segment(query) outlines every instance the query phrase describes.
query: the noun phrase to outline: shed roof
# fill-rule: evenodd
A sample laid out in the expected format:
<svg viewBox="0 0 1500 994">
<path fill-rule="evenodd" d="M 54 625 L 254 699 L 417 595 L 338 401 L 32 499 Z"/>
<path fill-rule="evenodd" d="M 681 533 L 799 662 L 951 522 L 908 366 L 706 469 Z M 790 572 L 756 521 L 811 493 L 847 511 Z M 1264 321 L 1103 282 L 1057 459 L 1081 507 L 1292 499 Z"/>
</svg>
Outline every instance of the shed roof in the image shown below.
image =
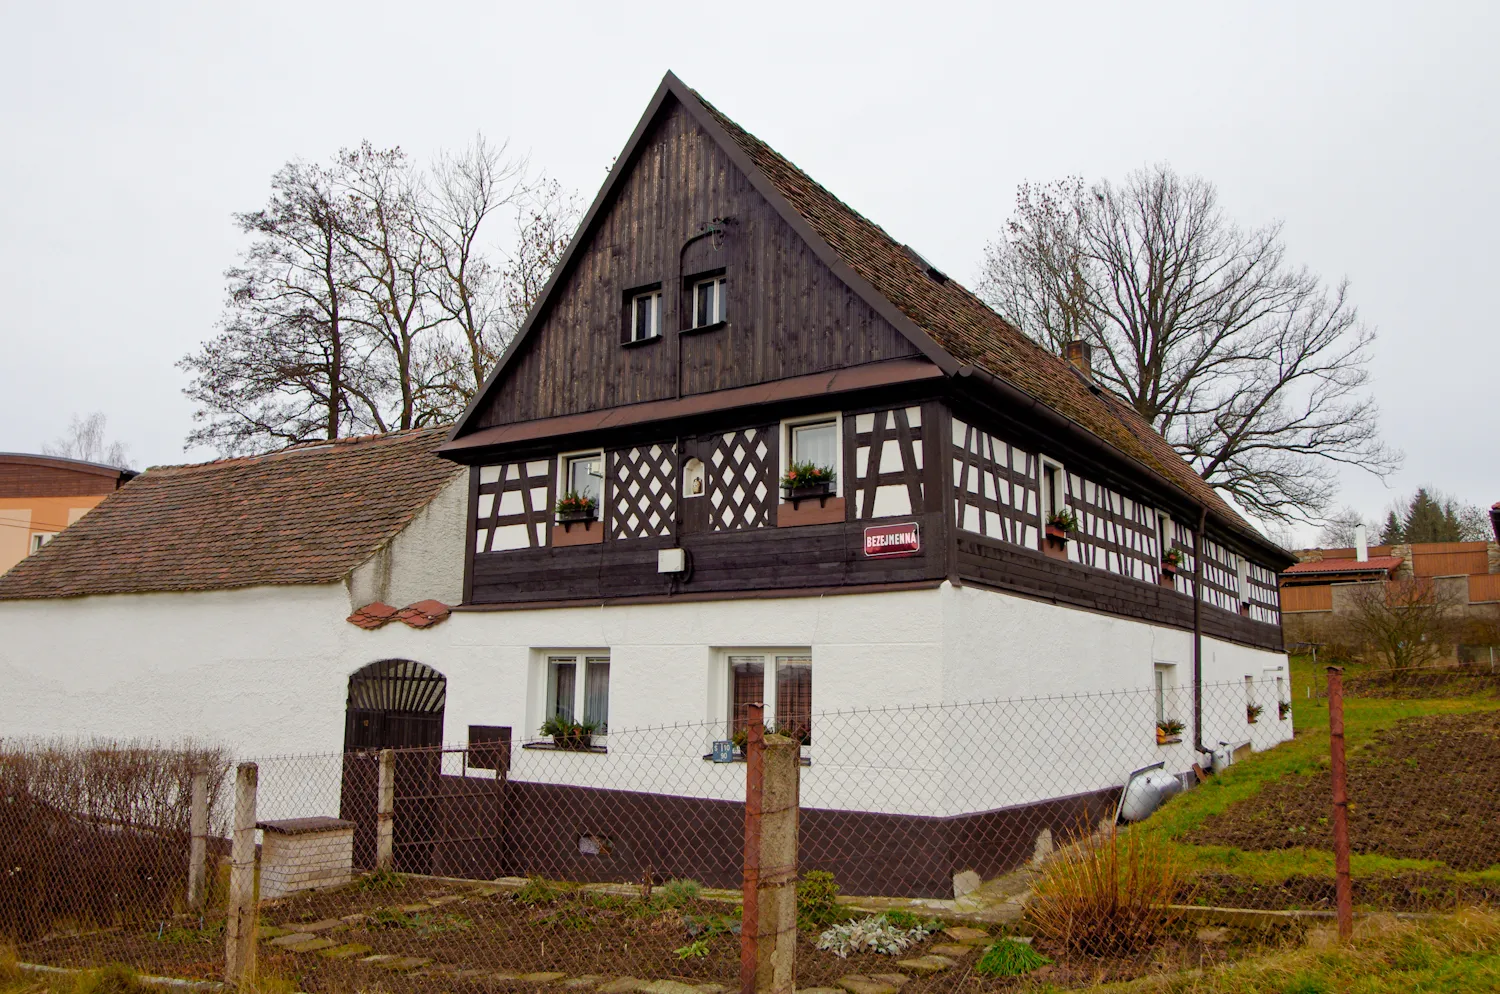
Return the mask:
<svg viewBox="0 0 1500 994">
<path fill-rule="evenodd" d="M 1404 561 L 1400 556 L 1372 556 L 1363 562 L 1357 559 L 1341 558 L 1299 562 L 1283 571 L 1283 575 L 1294 575 L 1386 572 L 1396 568 Z"/>
<path fill-rule="evenodd" d="M 295 446 L 268 454 L 190 465 L 155 467 L 135 478 L 37 552 L 0 576 L 0 600 L 64 597 L 101 594 L 222 589 L 268 584 L 309 584 L 339 581 L 378 550 L 463 470 L 431 451 L 448 429 L 440 427 Z"/>
</svg>

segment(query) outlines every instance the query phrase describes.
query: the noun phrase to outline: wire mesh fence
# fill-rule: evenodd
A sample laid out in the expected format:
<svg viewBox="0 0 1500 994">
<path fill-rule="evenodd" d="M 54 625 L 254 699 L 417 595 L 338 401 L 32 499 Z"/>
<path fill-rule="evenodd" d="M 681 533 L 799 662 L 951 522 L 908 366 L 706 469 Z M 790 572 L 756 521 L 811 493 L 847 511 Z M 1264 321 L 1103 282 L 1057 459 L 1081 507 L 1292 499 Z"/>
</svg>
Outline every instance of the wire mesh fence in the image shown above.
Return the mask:
<svg viewBox="0 0 1500 994">
<path fill-rule="evenodd" d="M 790 729 L 799 758 L 797 987 L 891 986 L 904 975 L 907 991 L 1000 981 L 975 970 L 983 960 L 1017 959 L 1062 986 L 1213 962 L 1279 941 L 1262 933 L 1231 939 L 1188 905 L 1328 910 L 1334 905 L 1325 701 L 1293 698 L 1287 681 L 1266 678 L 1102 694 L 821 713 Z M 469 746 L 258 758 L 258 968 L 309 991 L 499 989 L 514 985 L 563 984 L 621 994 L 648 982 L 739 986 L 746 831 L 746 756 L 733 727 L 709 722 Z M 6 752 L 4 866 L 0 928 L 30 961 L 73 966 L 120 960 L 157 975 L 215 979 L 223 974 L 230 786 L 224 757 L 175 761 L 176 775 L 124 781 L 114 794 L 63 794 Z M 1365 697 L 1359 676 L 1349 679 L 1351 828 L 1356 905 L 1443 908 L 1494 898 L 1483 871 L 1500 860 L 1493 837 L 1500 738 L 1494 703 L 1469 675 L 1421 676 L 1435 697 Z M 191 771 L 213 766 L 202 900 L 191 898 Z M 1413 865 L 1395 874 L 1372 872 L 1395 858 Z M 997 939 L 1024 935 L 1027 952 Z M 1291 743 L 1298 722 L 1311 730 Z"/>
</svg>

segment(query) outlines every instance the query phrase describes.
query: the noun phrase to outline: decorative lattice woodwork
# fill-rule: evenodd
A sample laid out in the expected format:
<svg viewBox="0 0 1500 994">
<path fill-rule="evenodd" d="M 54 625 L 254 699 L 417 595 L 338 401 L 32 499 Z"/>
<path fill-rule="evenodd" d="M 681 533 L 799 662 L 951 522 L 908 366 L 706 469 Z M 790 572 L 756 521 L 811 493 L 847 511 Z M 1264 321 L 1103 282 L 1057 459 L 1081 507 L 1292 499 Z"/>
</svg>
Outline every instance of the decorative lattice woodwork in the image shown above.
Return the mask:
<svg viewBox="0 0 1500 994">
<path fill-rule="evenodd" d="M 1066 501 L 1078 519 L 1078 527 L 1068 544 L 1069 558 L 1076 562 L 1151 583 L 1158 582 L 1159 568 L 1156 511 L 1147 505 L 1073 473 L 1067 473 L 1065 480 Z"/>
<path fill-rule="evenodd" d="M 1250 561 L 1247 572 L 1250 616 L 1253 620 L 1273 624 L 1280 624 L 1279 595 L 1276 574 L 1271 570 Z"/>
<path fill-rule="evenodd" d="M 1238 572 L 1238 556 L 1223 545 L 1205 538 L 1203 542 L 1203 564 L 1202 577 L 1204 588 L 1204 602 L 1234 613 L 1239 613 Z"/>
<path fill-rule="evenodd" d="M 954 520 L 958 528 L 1035 550 L 1040 547 L 1040 502 L 1037 455 L 1019 449 L 996 437 L 954 418 L 951 423 L 954 490 Z"/>
<path fill-rule="evenodd" d="M 773 426 L 750 428 L 725 433 L 714 439 L 713 450 L 707 461 L 709 516 L 709 528 L 714 531 L 733 531 L 775 525 L 775 510 L 778 499 L 778 474 L 777 429 Z"/>
<path fill-rule="evenodd" d="M 554 501 L 554 461 L 548 458 L 481 467 L 475 515 L 475 553 L 482 553 L 541 547 L 546 545 L 548 524 L 551 518 Z"/>
<path fill-rule="evenodd" d="M 913 406 L 891 410 L 862 413 L 844 419 L 846 464 L 850 469 L 844 490 L 846 498 L 854 502 L 854 518 L 864 519 L 911 515 L 925 510 L 923 471 L 923 428 L 921 407 Z"/>
<path fill-rule="evenodd" d="M 670 445 L 655 444 L 611 451 L 607 458 L 608 534 L 612 539 L 621 540 L 658 537 L 670 534 L 675 505 L 676 462 Z"/>
</svg>

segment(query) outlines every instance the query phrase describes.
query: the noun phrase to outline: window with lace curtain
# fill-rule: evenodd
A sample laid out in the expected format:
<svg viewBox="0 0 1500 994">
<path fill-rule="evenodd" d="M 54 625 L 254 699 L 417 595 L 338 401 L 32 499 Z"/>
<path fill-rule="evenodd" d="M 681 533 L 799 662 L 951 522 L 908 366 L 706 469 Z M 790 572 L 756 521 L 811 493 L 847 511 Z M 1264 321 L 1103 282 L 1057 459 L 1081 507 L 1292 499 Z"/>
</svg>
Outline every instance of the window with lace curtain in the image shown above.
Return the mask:
<svg viewBox="0 0 1500 994">
<path fill-rule="evenodd" d="M 798 739 L 805 747 L 812 742 L 812 673 L 810 652 L 802 651 L 764 651 L 736 650 L 726 654 L 729 692 L 729 734 L 731 739 L 748 728 L 748 706 L 759 703 L 765 706 L 764 721 L 766 727 Z"/>
<path fill-rule="evenodd" d="M 606 655 L 571 655 L 549 654 L 547 658 L 547 680 L 544 719 L 556 717 L 569 721 L 581 721 L 595 726 L 595 734 L 604 735 L 608 732 L 610 658 Z"/>
</svg>

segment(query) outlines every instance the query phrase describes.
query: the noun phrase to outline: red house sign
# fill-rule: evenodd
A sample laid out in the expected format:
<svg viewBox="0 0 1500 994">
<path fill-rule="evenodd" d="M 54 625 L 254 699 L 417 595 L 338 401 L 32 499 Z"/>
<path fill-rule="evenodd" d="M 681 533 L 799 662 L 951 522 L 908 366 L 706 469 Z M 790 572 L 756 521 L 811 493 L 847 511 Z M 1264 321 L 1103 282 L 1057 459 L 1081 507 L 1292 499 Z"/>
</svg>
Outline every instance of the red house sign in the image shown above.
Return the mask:
<svg viewBox="0 0 1500 994">
<path fill-rule="evenodd" d="M 919 527 L 916 522 L 866 527 L 864 531 L 864 552 L 867 557 L 882 557 L 918 555 L 921 550 Z"/>
</svg>

